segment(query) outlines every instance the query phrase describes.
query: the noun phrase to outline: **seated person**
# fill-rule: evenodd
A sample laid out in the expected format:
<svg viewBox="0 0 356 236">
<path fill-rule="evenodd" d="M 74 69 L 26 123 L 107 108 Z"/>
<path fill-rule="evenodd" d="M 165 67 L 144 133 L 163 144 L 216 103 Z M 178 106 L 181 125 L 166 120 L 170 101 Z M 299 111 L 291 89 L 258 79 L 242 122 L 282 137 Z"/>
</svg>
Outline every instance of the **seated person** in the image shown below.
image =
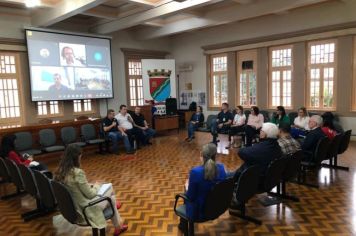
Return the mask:
<svg viewBox="0 0 356 236">
<path fill-rule="evenodd" d="M 326 137 L 320 126 L 321 126 L 323 121 L 321 116 L 317 115 L 313 115 L 309 120 L 309 125 L 310 131 L 306 136 L 306 137 L 301 146 L 305 157 L 304 159 L 307 161 L 312 161 L 313 155 L 314 152 L 318 142 L 320 139 Z"/>
<path fill-rule="evenodd" d="M 273 116 L 271 122 L 277 125 L 278 126 L 283 123 L 285 123 L 289 125 L 290 125 L 290 120 L 288 116 L 286 114 L 285 110 L 283 106 L 277 106 L 277 110 L 276 115 Z"/>
<path fill-rule="evenodd" d="M 135 152 L 131 149 L 131 145 L 129 139 L 127 135 L 123 135 L 121 131 L 119 131 L 118 126 L 118 122 L 115 117 L 115 113 L 113 109 L 109 109 L 107 112 L 107 116 L 103 120 L 103 126 L 104 132 L 106 132 L 111 140 L 113 145 L 112 150 L 113 154 L 118 154 L 118 140 L 123 139 L 126 151 L 127 154 L 131 154 Z"/>
<path fill-rule="evenodd" d="M 204 118 L 203 109 L 201 106 L 197 106 L 196 108 L 196 112 L 191 116 L 188 126 L 188 136 L 186 139 L 186 141 L 190 142 L 193 138 L 194 140 L 194 133 L 197 129 L 200 125 L 201 126 L 204 121 Z"/>
<path fill-rule="evenodd" d="M 252 141 L 255 136 L 259 133 L 263 123 L 264 123 L 264 117 L 263 115 L 259 113 L 259 108 L 256 106 L 252 106 L 251 109 L 251 114 L 249 115 L 247 124 L 245 128 L 246 140 L 246 145 L 247 147 L 252 145 Z"/>
<path fill-rule="evenodd" d="M 279 125 L 279 139 L 277 140 L 280 147 L 283 155 L 288 155 L 293 154 L 302 149 L 299 142 L 293 138 L 291 137 L 290 132 L 291 128 L 290 125 L 286 124 L 287 123 L 283 123 Z"/>
<path fill-rule="evenodd" d="M 229 106 L 228 103 L 223 103 L 221 112 L 219 112 L 216 120 L 212 122 L 211 129 L 211 133 L 213 137 L 213 139 L 212 143 L 213 143 L 217 144 L 218 140 L 217 141 L 218 133 L 221 132 L 228 132 L 228 130 L 232 122 L 233 118 L 234 118 L 232 114 L 229 110 Z"/>
<path fill-rule="evenodd" d="M 330 112 L 326 112 L 322 115 L 323 121 L 322 130 L 327 137 L 331 140 L 337 135 L 337 131 L 336 131 L 333 123 L 334 119 L 334 115 Z"/>
<path fill-rule="evenodd" d="M 145 137 L 145 143 L 144 141 L 143 145 L 151 145 L 150 139 L 156 134 L 156 131 L 153 129 L 148 127 L 148 123 L 146 122 L 145 118 L 141 112 L 141 108 L 139 107 L 135 107 L 135 111 L 132 115 L 132 118 L 134 122 L 134 126 L 142 130 L 143 134 Z"/>
<path fill-rule="evenodd" d="M 278 132 L 278 128 L 275 124 L 271 123 L 263 123 L 260 133 L 260 142 L 252 146 L 243 148 L 239 150 L 238 154 L 241 160 L 245 161 L 238 170 L 234 174 L 236 181 L 242 172 L 246 169 L 251 166 L 256 165 L 260 167 L 261 175 L 262 176 L 264 175 L 266 170 L 271 162 L 276 159 L 281 157 L 282 155 L 281 149 L 277 141 Z"/>
<path fill-rule="evenodd" d="M 233 139 L 230 137 L 232 137 L 239 133 L 244 131 L 245 129 L 246 116 L 245 115 L 243 111 L 243 107 L 241 106 L 237 106 L 236 109 L 236 113 L 234 117 L 234 119 L 231 126 L 230 125 L 229 134 L 229 143 L 227 147 L 226 145 L 226 149 L 231 148 L 229 147 L 234 146 L 235 141 L 234 137 Z M 236 147 L 240 147 L 240 145 L 236 145 Z M 232 141 L 232 144 L 231 142 Z"/>
<path fill-rule="evenodd" d="M 81 163 L 82 151 L 80 147 L 74 144 L 69 144 L 66 149 L 57 169 L 55 176 L 55 180 L 64 184 L 69 190 L 73 198 L 77 213 L 83 224 L 87 224 L 86 223 L 83 213 L 83 208 L 89 204 L 90 202 L 99 198 L 98 192 L 101 186 L 97 183 L 90 185 L 87 180 L 85 173 L 81 168 Z M 93 228 L 101 229 L 106 227 L 106 221 L 103 212 L 107 207 L 110 207 L 108 201 L 104 201 L 91 207 L 87 208 L 86 213 L 88 217 L 88 220 Z M 115 228 L 114 235 L 119 235 L 128 229 L 128 226 L 122 224 L 122 220 L 117 209 L 121 207 L 121 204 L 117 204 L 115 194 L 112 188 L 110 188 L 102 195 L 105 196 L 110 197 L 114 207 L 114 214 L 111 220 Z"/>
<path fill-rule="evenodd" d="M 54 84 L 49 87 L 48 90 L 48 91 L 57 93 L 58 92 L 66 92 L 71 90 L 66 86 L 62 84 L 62 79 L 60 74 L 56 73 L 53 75 L 54 83 Z"/>
<path fill-rule="evenodd" d="M 293 138 L 298 138 L 301 136 L 305 136 L 307 131 L 309 130 L 309 124 L 308 126 L 309 120 L 309 116 L 305 107 L 301 107 L 298 111 L 298 115 L 294 120 L 294 124 L 292 125 L 291 134 Z"/>
<path fill-rule="evenodd" d="M 34 161 L 34 160 L 33 156 L 28 155 L 28 157 L 26 158 L 15 151 L 15 144 L 16 136 L 12 134 L 9 135 L 5 135 L 2 139 L 1 144 L 1 156 L 4 158 L 8 158 L 17 164 L 22 164 L 28 167 L 33 170 L 43 171 L 47 171 L 48 169 L 46 165 L 45 164 Z M 53 177 L 52 176 L 51 172 L 46 176 L 51 177 Z"/>
<path fill-rule="evenodd" d="M 216 162 L 215 160 L 217 152 L 217 148 L 215 144 L 211 143 L 203 145 L 200 158 L 202 165 L 193 168 L 190 172 L 189 179 L 186 185 L 188 185 L 186 194 L 191 202 L 186 202 L 186 212 L 187 216 L 191 219 L 196 220 L 204 219 L 204 215 L 205 201 L 208 194 L 214 185 L 219 182 L 224 180 L 226 176 L 224 165 Z M 187 222 L 181 218 L 179 228 L 181 229 L 186 227 Z"/>
<path fill-rule="evenodd" d="M 145 143 L 145 137 L 141 129 L 138 128 L 133 126 L 134 122 L 130 114 L 127 113 L 127 107 L 126 105 L 122 105 L 120 106 L 120 110 L 119 112 L 115 117 L 118 122 L 118 127 L 121 132 L 122 136 L 128 136 L 128 137 L 130 141 L 130 148 L 132 151 L 133 147 L 133 136 L 135 136 L 137 140 L 141 142 L 141 143 Z"/>
</svg>

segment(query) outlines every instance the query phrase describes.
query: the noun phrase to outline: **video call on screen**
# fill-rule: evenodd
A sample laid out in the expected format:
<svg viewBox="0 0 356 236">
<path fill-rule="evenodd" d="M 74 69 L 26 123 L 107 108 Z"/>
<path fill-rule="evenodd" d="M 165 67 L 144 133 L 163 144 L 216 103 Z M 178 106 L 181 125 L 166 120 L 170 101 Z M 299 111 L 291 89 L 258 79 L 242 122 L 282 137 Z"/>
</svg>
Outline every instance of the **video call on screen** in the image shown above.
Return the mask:
<svg viewBox="0 0 356 236">
<path fill-rule="evenodd" d="M 26 30 L 27 45 L 28 51 L 30 72 L 32 101 L 64 100 L 83 99 L 109 98 L 113 97 L 111 63 L 110 39 L 70 35 L 58 33 L 46 32 L 32 30 Z"/>
</svg>

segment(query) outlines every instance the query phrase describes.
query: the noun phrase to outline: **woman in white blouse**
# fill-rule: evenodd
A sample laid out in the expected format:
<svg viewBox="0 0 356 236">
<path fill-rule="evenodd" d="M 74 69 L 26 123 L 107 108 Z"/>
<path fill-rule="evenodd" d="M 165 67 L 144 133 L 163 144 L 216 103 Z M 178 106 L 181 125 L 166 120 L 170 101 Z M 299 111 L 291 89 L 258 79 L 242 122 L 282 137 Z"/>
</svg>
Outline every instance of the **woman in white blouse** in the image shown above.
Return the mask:
<svg viewBox="0 0 356 236">
<path fill-rule="evenodd" d="M 309 121 L 309 117 L 307 111 L 305 107 L 301 107 L 298 111 L 298 116 L 295 118 L 294 123 L 294 128 L 302 129 L 307 130 L 309 130 L 309 126 L 308 125 Z"/>
<path fill-rule="evenodd" d="M 259 133 L 263 123 L 264 123 L 264 117 L 263 115 L 259 113 L 259 108 L 256 106 L 252 106 L 251 109 L 251 113 L 248 118 L 248 122 L 246 128 L 245 127 L 246 139 L 246 146 L 252 146 L 252 141 L 256 135 L 257 134 Z"/>
<path fill-rule="evenodd" d="M 236 109 L 236 114 L 234 117 L 234 119 L 232 124 L 230 127 L 228 132 L 229 136 L 229 143 L 227 147 L 226 145 L 226 149 L 228 149 L 232 146 L 234 145 L 235 141 L 234 137 L 233 140 L 231 137 L 235 135 L 240 132 L 243 132 L 246 121 L 246 117 L 243 111 L 243 107 L 241 106 L 237 106 Z M 239 147 L 241 145 L 237 145 L 237 143 L 235 147 Z M 231 142 L 232 140 L 232 144 Z"/>
<path fill-rule="evenodd" d="M 301 107 L 298 111 L 298 115 L 294 120 L 294 124 L 291 129 L 291 136 L 294 138 L 299 138 L 306 135 L 306 131 L 310 130 L 308 123 L 309 123 L 309 116 L 305 107 Z"/>
</svg>

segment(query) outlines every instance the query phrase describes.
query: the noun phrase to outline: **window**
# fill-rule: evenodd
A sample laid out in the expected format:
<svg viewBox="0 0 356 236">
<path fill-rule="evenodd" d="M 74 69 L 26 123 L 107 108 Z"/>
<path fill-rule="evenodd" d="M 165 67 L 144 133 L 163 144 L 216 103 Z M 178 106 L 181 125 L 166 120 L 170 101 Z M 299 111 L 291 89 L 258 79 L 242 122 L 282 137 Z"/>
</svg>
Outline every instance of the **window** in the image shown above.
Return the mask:
<svg viewBox="0 0 356 236">
<path fill-rule="evenodd" d="M 48 117 L 58 116 L 62 115 L 62 108 L 63 104 L 58 102 L 58 101 L 44 101 L 40 102 L 37 102 L 37 112 L 38 116 L 50 116 Z M 48 112 L 49 110 L 49 114 Z"/>
<path fill-rule="evenodd" d="M 336 78 L 336 64 L 335 60 L 336 52 L 336 42 L 332 40 L 329 41 L 312 42 L 308 44 L 308 75 L 307 106 L 311 109 L 324 109 L 328 110 L 337 108 L 335 106 L 336 103 L 335 98 L 335 86 L 334 86 Z"/>
<path fill-rule="evenodd" d="M 227 102 L 228 96 L 228 89 L 227 66 L 227 56 L 226 54 L 223 54 L 219 55 L 215 55 L 211 56 L 211 66 L 210 71 L 211 69 L 210 88 L 210 106 L 213 107 L 217 107 L 221 106 L 222 103 Z"/>
<path fill-rule="evenodd" d="M 20 112 L 21 114 L 19 95 L 19 88 L 18 84 L 19 78 L 18 65 L 18 55 L 11 53 L 0 53 L 0 123 L 9 125 L 13 125 L 20 124 Z"/>
<path fill-rule="evenodd" d="M 84 100 L 73 100 L 73 107 L 74 113 L 94 113 L 93 104 L 92 105 L 93 101 L 90 99 L 86 99 Z"/>
<path fill-rule="evenodd" d="M 275 47 L 270 49 L 269 62 L 269 97 L 269 107 L 274 108 L 281 105 L 287 108 L 292 108 L 292 46 L 284 46 L 282 47 Z"/>
<path fill-rule="evenodd" d="M 130 59 L 128 62 L 128 66 L 129 86 L 129 100 L 130 106 L 140 106 L 144 105 L 143 90 L 142 68 L 142 64 L 141 60 L 135 59 Z"/>
<path fill-rule="evenodd" d="M 257 106 L 257 81 L 256 77 L 257 67 L 257 50 L 247 50 L 245 51 L 241 51 L 237 53 L 237 74 L 238 72 L 237 81 L 237 101 L 236 103 L 242 106 L 246 107 Z"/>
</svg>

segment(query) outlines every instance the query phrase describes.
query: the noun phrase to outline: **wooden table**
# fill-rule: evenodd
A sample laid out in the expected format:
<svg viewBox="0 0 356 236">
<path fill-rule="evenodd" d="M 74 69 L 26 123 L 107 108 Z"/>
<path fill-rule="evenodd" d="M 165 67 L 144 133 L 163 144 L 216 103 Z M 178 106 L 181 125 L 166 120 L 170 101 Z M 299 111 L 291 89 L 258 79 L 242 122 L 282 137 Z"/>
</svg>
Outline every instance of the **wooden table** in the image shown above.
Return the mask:
<svg viewBox="0 0 356 236">
<path fill-rule="evenodd" d="M 164 131 L 168 130 L 177 129 L 177 132 L 179 132 L 179 115 L 174 115 L 170 116 L 154 116 L 154 127 L 156 131 Z"/>
</svg>

